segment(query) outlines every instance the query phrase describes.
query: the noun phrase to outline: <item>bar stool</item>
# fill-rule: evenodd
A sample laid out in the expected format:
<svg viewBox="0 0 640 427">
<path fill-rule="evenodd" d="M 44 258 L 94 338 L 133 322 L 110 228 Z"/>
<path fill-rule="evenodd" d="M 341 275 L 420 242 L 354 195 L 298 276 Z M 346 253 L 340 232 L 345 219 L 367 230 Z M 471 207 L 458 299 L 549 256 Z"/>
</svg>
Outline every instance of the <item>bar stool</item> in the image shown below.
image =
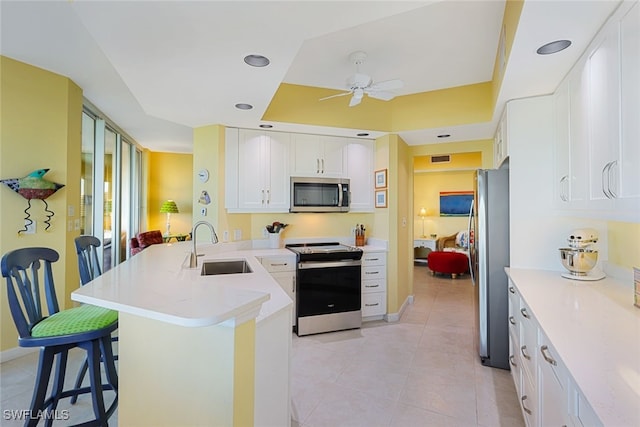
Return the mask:
<svg viewBox="0 0 640 427">
<path fill-rule="evenodd" d="M 100 426 L 107 425 L 108 420 L 117 407 L 118 380 L 111 345 L 111 334 L 117 327 L 117 312 L 90 305 L 84 305 L 63 311 L 59 310 L 51 264 L 59 260 L 59 254 L 53 249 L 38 247 L 13 250 L 5 254 L 0 261 L 1 275 L 6 278 L 9 307 L 19 335 L 18 343 L 20 347 L 40 347 L 39 363 L 29 416 L 24 426 L 36 426 L 40 418 L 46 418 L 45 425 L 51 426 L 59 400 L 91 392 L 95 420 L 81 425 Z M 63 390 L 69 350 L 77 347 L 86 350 L 89 370 L 90 386 Z M 103 390 L 113 390 L 116 396 L 110 407 L 105 409 Z M 46 396 L 55 358 L 56 368 L 52 390 L 50 396 Z M 107 383 L 103 384 L 101 378 L 101 358 L 104 362 Z M 41 299 L 41 291 L 46 297 L 46 314 Z"/>
</svg>

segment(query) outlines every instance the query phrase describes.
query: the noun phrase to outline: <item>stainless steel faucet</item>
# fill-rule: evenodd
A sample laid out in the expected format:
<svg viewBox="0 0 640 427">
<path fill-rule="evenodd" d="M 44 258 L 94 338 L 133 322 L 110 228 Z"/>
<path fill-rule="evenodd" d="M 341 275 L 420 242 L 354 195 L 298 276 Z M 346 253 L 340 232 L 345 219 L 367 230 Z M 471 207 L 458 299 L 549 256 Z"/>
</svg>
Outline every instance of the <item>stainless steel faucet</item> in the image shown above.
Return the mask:
<svg viewBox="0 0 640 427">
<path fill-rule="evenodd" d="M 213 244 L 218 243 L 218 238 L 215 231 L 213 226 L 209 223 L 205 221 L 198 221 L 193 227 L 192 233 L 193 246 L 193 250 L 190 256 L 189 268 L 197 268 L 197 256 L 198 256 L 196 248 L 197 232 L 197 228 L 201 225 L 206 225 L 210 229 L 211 233 L 211 243 Z"/>
</svg>

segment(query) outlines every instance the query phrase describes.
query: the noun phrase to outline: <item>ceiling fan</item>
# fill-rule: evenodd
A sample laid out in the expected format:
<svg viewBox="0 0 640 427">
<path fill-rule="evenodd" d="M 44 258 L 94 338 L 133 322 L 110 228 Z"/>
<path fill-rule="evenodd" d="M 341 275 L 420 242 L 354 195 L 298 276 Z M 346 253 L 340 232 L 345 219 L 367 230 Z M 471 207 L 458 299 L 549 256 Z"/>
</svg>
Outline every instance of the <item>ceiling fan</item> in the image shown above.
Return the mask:
<svg viewBox="0 0 640 427">
<path fill-rule="evenodd" d="M 347 86 L 349 90 L 346 92 L 326 97 L 320 99 L 320 101 L 341 96 L 352 95 L 349 105 L 349 107 L 358 105 L 362 100 L 365 94 L 372 98 L 378 99 L 386 101 L 393 99 L 396 95 L 390 91 L 402 88 L 404 84 L 402 80 L 397 79 L 378 82 L 374 82 L 371 77 L 360 72 L 360 65 L 363 64 L 367 56 L 366 52 L 357 51 L 350 54 L 349 59 L 356 65 L 356 73 L 351 76 L 347 79 Z"/>
</svg>

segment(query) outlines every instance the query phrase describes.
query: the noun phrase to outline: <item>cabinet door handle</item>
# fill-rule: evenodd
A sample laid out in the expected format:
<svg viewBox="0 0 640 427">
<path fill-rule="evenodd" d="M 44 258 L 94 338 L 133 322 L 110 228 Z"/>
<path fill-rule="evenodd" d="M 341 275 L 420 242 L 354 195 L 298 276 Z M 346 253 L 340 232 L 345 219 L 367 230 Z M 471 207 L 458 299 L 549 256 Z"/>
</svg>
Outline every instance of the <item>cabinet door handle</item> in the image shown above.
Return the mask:
<svg viewBox="0 0 640 427">
<path fill-rule="evenodd" d="M 610 182 L 611 176 L 610 171 L 612 166 L 614 162 L 609 162 L 603 167 L 602 172 L 602 191 L 605 196 L 610 199 L 615 198 L 615 196 L 611 193 L 610 188 Z"/>
<path fill-rule="evenodd" d="M 510 355 L 509 358 L 510 364 L 515 367 L 517 367 L 517 365 L 514 360 L 515 358 L 515 356 L 514 355 Z"/>
<path fill-rule="evenodd" d="M 547 345 L 542 345 L 540 349 L 542 355 L 545 361 L 554 366 L 557 366 L 557 363 L 555 359 L 550 355 L 549 350 Z"/>
<path fill-rule="evenodd" d="M 527 354 L 526 349 L 526 345 L 522 345 L 524 346 L 521 346 L 521 353 L 525 359 L 530 360 L 531 358 L 531 356 Z"/>
<path fill-rule="evenodd" d="M 514 317 L 512 316 L 510 316 L 509 319 L 509 323 L 513 325 L 516 325 L 516 322 Z"/>
<path fill-rule="evenodd" d="M 513 286 L 511 286 L 508 288 L 510 293 L 515 294 L 515 290 Z"/>
<path fill-rule="evenodd" d="M 530 319 L 530 316 L 527 311 L 526 308 L 522 308 L 520 311 L 525 318 Z"/>
<path fill-rule="evenodd" d="M 564 175 L 560 180 L 560 197 L 562 201 L 567 202 L 568 200 L 568 190 L 567 192 L 568 175 Z"/>
<path fill-rule="evenodd" d="M 262 195 L 261 200 L 261 204 L 264 205 L 265 203 L 265 191 L 263 188 L 261 191 Z"/>
<path fill-rule="evenodd" d="M 266 194 L 267 195 L 266 202 L 268 205 L 270 202 L 270 191 L 271 190 L 267 189 Z"/>
<path fill-rule="evenodd" d="M 296 279 L 294 275 L 292 278 L 292 293 L 295 293 L 296 285 Z M 294 303 L 295 305 L 295 301 L 294 299 Z"/>
<path fill-rule="evenodd" d="M 532 411 L 525 406 L 525 400 L 528 399 L 527 395 L 523 395 L 521 398 L 522 406 L 523 410 L 529 415 L 533 414 L 532 413 Z"/>
<path fill-rule="evenodd" d="M 319 174 L 320 172 L 320 160 L 318 157 L 316 160 L 317 165 L 316 169 L 317 169 L 316 173 Z"/>
<path fill-rule="evenodd" d="M 614 170 L 614 167 L 618 166 L 617 165 L 617 160 L 615 160 L 610 163 L 610 167 L 608 169 L 608 191 L 611 196 L 611 198 L 616 198 L 618 197 L 615 191 L 611 188 L 612 178 L 612 174 Z"/>
<path fill-rule="evenodd" d="M 321 162 L 321 170 L 323 174 L 325 171 L 324 163 L 324 159 L 322 157 Z"/>
</svg>

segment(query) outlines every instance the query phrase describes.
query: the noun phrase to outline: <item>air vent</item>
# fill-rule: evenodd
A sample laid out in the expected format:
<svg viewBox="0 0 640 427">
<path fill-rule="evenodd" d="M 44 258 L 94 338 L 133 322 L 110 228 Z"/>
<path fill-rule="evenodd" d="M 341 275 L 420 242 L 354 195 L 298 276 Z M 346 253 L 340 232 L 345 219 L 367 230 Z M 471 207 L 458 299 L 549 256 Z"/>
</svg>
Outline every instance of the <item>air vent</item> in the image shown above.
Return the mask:
<svg viewBox="0 0 640 427">
<path fill-rule="evenodd" d="M 451 161 L 451 156 L 449 155 L 440 155 L 438 156 L 431 156 L 431 162 L 432 164 L 439 163 L 447 163 Z"/>
</svg>

